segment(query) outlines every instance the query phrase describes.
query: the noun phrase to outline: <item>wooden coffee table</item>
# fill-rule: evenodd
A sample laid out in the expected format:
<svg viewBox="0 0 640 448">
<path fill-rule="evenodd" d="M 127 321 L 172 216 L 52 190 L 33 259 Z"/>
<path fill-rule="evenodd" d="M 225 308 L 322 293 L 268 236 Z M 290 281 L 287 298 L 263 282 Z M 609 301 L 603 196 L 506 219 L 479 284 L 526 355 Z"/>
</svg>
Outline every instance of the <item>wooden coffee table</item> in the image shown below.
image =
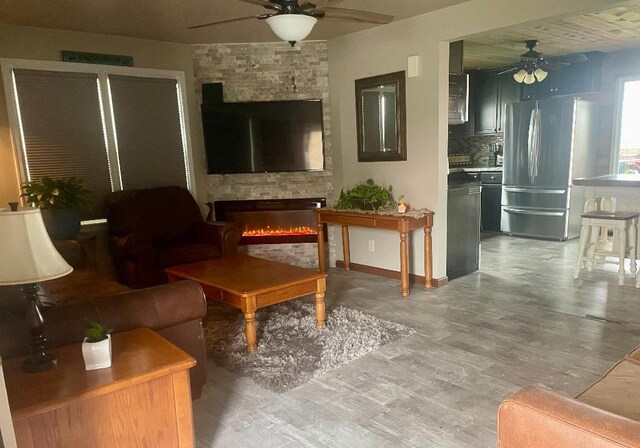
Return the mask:
<svg viewBox="0 0 640 448">
<path fill-rule="evenodd" d="M 244 314 L 247 351 L 252 352 L 257 348 L 257 340 L 255 324 L 255 313 L 257 309 L 311 294 L 315 294 L 316 324 L 319 328 L 325 324 L 325 312 L 324 297 L 326 289 L 326 274 L 317 271 L 239 254 L 165 269 L 170 283 L 187 278 L 200 284 L 208 299 L 228 304 L 241 310 Z"/>
</svg>

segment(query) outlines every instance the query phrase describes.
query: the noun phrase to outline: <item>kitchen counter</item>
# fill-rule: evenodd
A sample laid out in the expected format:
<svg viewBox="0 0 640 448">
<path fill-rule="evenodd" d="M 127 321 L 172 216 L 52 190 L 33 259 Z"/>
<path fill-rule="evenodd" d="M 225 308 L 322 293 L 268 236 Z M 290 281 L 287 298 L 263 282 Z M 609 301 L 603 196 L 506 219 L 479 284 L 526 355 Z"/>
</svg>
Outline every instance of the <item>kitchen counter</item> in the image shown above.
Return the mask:
<svg viewBox="0 0 640 448">
<path fill-rule="evenodd" d="M 591 178 L 579 178 L 573 179 L 573 184 L 577 186 L 594 187 L 640 187 L 640 175 L 634 174 L 612 174 Z"/>
</svg>

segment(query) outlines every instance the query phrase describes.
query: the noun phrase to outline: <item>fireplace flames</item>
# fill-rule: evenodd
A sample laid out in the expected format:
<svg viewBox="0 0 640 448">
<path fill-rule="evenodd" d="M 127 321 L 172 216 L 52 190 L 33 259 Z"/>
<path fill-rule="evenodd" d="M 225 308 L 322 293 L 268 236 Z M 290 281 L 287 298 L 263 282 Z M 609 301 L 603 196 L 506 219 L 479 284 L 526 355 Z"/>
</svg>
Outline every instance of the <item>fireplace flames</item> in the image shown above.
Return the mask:
<svg viewBox="0 0 640 448">
<path fill-rule="evenodd" d="M 317 230 L 308 226 L 290 227 L 280 227 L 272 228 L 269 226 L 264 227 L 266 228 L 254 229 L 245 228 L 242 233 L 242 237 L 258 237 L 281 236 L 306 235 L 317 235 Z"/>
</svg>

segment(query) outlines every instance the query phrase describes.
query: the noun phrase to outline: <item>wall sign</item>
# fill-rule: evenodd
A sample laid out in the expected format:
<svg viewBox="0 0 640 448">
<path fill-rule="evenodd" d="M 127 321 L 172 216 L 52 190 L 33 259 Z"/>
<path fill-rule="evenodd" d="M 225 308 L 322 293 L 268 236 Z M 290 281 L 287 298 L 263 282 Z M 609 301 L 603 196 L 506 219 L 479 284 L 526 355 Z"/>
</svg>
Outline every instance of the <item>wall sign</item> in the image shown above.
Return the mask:
<svg viewBox="0 0 640 448">
<path fill-rule="evenodd" d="M 62 61 L 69 62 L 94 64 L 124 66 L 133 67 L 133 58 L 130 56 L 93 53 L 70 51 L 65 51 L 61 51 L 62 57 Z"/>
</svg>

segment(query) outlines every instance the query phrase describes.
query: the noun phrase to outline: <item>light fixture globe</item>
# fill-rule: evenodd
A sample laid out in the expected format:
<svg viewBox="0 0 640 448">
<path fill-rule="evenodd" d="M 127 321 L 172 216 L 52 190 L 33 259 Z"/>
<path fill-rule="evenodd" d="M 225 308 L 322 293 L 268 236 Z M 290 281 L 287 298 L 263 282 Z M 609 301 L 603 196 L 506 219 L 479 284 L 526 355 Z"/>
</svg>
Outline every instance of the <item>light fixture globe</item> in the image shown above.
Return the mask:
<svg viewBox="0 0 640 448">
<path fill-rule="evenodd" d="M 303 14 L 279 14 L 266 19 L 267 23 L 276 36 L 285 41 L 290 42 L 299 42 L 309 35 L 317 21 L 316 18 Z"/>
<path fill-rule="evenodd" d="M 533 73 L 527 73 L 525 77 L 524 78 L 524 83 L 528 85 L 533 84 L 536 80 L 536 79 Z"/>
<path fill-rule="evenodd" d="M 521 83 L 525 82 L 524 81 L 525 76 L 527 75 L 527 71 L 523 69 L 522 69 L 517 72 L 513 74 L 513 78 L 516 82 Z"/>
<path fill-rule="evenodd" d="M 541 68 L 537 68 L 534 72 L 534 74 L 538 82 L 541 82 L 547 77 L 548 73 L 548 72 Z"/>
</svg>

